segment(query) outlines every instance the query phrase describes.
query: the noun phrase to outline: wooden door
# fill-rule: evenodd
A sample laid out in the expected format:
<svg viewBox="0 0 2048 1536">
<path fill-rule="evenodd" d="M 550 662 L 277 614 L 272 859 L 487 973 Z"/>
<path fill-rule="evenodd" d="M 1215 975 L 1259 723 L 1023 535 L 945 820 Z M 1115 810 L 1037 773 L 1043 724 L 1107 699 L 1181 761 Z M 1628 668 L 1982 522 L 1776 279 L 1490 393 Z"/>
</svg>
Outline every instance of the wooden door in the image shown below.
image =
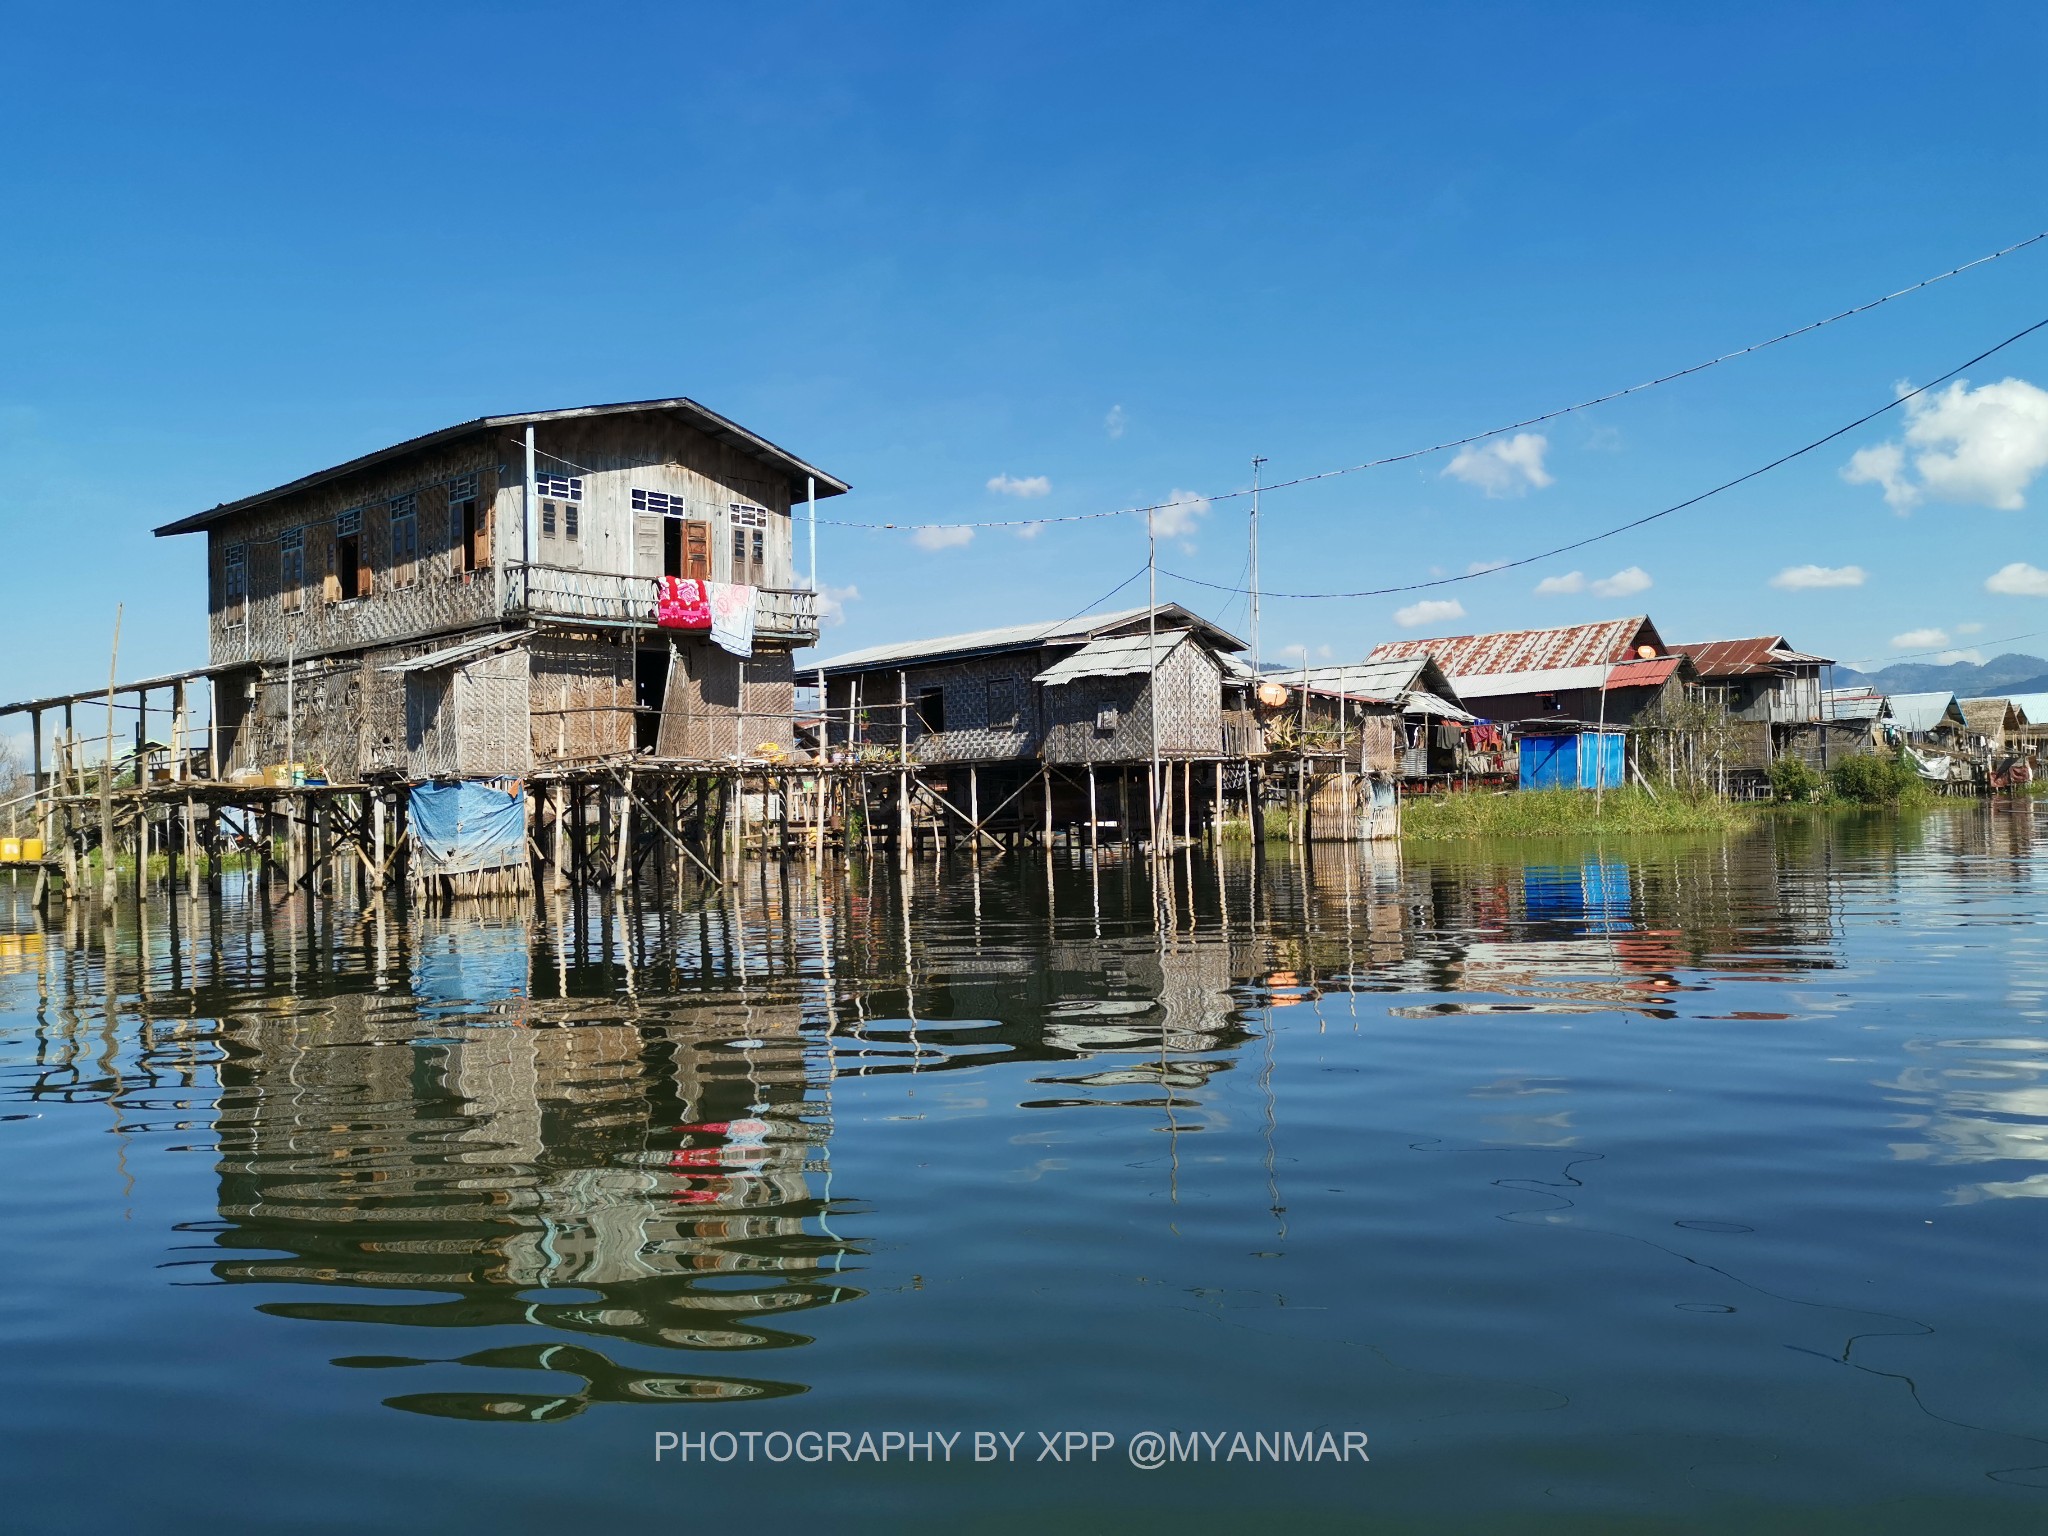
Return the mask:
<svg viewBox="0 0 2048 1536">
<path fill-rule="evenodd" d="M 711 546 L 711 523 L 700 520 L 686 520 L 682 523 L 683 539 L 683 568 L 680 574 L 686 579 L 712 579 Z"/>
</svg>

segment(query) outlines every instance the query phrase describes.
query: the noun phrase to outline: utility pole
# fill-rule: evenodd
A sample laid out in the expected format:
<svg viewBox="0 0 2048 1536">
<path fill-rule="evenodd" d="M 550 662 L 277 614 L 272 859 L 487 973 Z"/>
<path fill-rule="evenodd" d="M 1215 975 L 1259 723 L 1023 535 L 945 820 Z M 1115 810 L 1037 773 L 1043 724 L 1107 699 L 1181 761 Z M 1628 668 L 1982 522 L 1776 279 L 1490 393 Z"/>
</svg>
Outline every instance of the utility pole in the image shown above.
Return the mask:
<svg viewBox="0 0 2048 1536">
<path fill-rule="evenodd" d="M 1253 456 L 1252 463 L 1254 477 L 1249 524 L 1250 541 L 1249 560 L 1249 623 L 1254 672 L 1258 674 L 1262 669 L 1260 642 L 1260 595 L 1259 541 L 1260 467 L 1268 460 L 1263 456 Z"/>
<path fill-rule="evenodd" d="M 1159 857 L 1160 757 L 1158 722 L 1159 694 L 1156 667 L 1156 618 L 1157 610 L 1155 513 L 1147 509 L 1148 554 L 1147 693 L 1151 759 L 1148 792 L 1151 853 L 1154 858 Z"/>
</svg>

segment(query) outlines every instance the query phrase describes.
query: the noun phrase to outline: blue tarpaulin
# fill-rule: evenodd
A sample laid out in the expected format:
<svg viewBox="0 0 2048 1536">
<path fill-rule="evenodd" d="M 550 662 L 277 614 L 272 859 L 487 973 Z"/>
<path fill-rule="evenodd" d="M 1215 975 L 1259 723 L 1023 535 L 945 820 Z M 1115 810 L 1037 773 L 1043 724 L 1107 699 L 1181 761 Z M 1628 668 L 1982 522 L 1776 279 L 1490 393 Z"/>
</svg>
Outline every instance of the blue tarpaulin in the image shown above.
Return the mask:
<svg viewBox="0 0 2048 1536">
<path fill-rule="evenodd" d="M 1519 739 L 1520 761 L 1519 785 L 1520 789 L 1591 788 L 1620 788 L 1625 776 L 1625 736 L 1618 732 L 1585 732 L 1559 735 L 1524 735 Z"/>
<path fill-rule="evenodd" d="M 460 873 L 518 867 L 525 859 L 525 823 L 523 789 L 508 793 L 484 782 L 422 784 L 410 790 L 410 822 L 418 857 L 436 874 Z"/>
</svg>

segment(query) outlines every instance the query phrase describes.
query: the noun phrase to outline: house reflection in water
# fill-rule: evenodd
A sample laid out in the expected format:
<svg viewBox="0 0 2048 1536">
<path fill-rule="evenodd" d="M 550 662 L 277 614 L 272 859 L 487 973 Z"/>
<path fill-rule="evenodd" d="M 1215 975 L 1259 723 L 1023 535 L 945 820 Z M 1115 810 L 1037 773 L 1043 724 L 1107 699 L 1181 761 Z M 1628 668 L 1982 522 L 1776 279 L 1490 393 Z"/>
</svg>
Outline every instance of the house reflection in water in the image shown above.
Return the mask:
<svg viewBox="0 0 2048 1536">
<path fill-rule="evenodd" d="M 246 1016 L 226 1023 L 219 1121 L 221 1246 L 249 1252 L 216 1266 L 225 1281 L 336 1285 L 341 1299 L 268 1303 L 280 1315 L 449 1329 L 528 1323 L 590 1337 L 587 1349 L 490 1350 L 461 1363 L 554 1371 L 573 1379 L 551 1393 L 433 1391 L 392 1400 L 396 1405 L 463 1417 L 562 1416 L 594 1400 L 651 1401 L 771 1395 L 800 1388 L 725 1371 L 649 1372 L 614 1367 L 601 1345 L 606 1338 L 724 1355 L 808 1342 L 788 1325 L 797 1313 L 858 1296 L 837 1271 L 851 1249 L 830 1236 L 817 1159 L 830 1111 L 808 1074 L 797 1006 L 743 1006 L 722 997 L 652 999 L 664 1022 L 580 1022 L 574 1001 L 527 999 L 525 930 L 454 921 L 426 926 L 414 957 L 418 994 L 403 1001 L 361 991 L 322 998 L 309 1017 Z M 520 1019 L 475 1023 L 494 1006 Z M 400 1292 L 390 1302 L 365 1298 L 364 1287 Z"/>
</svg>

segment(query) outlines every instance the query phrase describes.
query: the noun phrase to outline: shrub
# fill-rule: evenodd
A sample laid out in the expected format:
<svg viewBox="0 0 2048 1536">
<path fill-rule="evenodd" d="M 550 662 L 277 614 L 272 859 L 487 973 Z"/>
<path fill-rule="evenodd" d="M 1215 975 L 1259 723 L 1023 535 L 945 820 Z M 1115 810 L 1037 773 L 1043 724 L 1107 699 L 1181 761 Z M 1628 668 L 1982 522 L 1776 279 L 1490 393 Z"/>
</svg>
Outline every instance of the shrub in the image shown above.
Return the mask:
<svg viewBox="0 0 2048 1536">
<path fill-rule="evenodd" d="M 1836 798 L 1861 804 L 1889 806 L 1920 797 L 1924 792 L 1920 779 L 1911 766 L 1901 758 L 1875 755 L 1862 755 L 1848 758 L 1832 767 L 1827 775 L 1830 789 Z"/>
<path fill-rule="evenodd" d="M 1780 756 L 1771 766 L 1770 779 L 1774 795 L 1779 800 L 1801 802 L 1817 798 L 1827 786 L 1827 781 L 1820 772 L 1800 757 Z"/>
</svg>

